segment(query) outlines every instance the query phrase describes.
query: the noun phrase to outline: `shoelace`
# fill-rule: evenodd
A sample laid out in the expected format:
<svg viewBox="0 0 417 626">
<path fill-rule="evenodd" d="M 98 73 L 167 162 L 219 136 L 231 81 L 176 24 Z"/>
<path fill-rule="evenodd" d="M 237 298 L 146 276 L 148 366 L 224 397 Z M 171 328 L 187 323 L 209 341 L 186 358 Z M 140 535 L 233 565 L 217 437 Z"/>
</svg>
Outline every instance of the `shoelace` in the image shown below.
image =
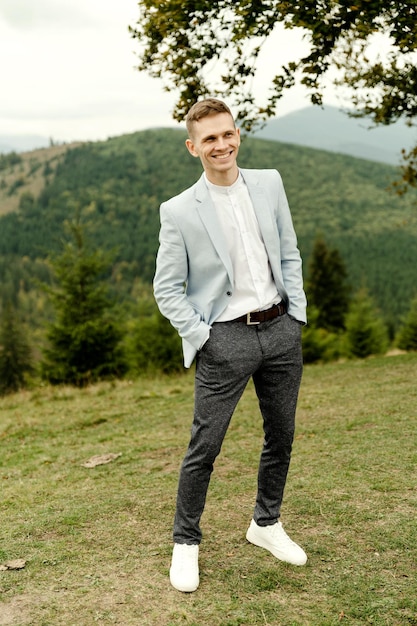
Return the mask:
<svg viewBox="0 0 417 626">
<path fill-rule="evenodd" d="M 296 546 L 295 542 L 289 537 L 282 526 L 278 523 L 271 528 L 271 534 L 274 540 L 281 544 L 283 546 Z"/>
<path fill-rule="evenodd" d="M 185 544 L 184 545 L 180 545 L 180 547 L 176 549 L 176 557 L 179 556 L 179 561 L 180 567 L 186 567 L 191 565 L 194 566 L 198 563 L 198 551 Z"/>
</svg>

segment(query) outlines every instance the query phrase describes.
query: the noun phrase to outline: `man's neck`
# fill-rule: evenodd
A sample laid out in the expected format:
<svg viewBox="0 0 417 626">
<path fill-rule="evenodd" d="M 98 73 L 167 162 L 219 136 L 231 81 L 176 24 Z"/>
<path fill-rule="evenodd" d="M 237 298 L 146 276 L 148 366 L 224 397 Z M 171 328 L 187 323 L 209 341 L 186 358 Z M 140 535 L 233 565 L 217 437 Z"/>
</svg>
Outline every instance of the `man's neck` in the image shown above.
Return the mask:
<svg viewBox="0 0 417 626">
<path fill-rule="evenodd" d="M 239 175 L 239 171 L 238 166 L 232 170 L 221 172 L 206 172 L 207 179 L 214 185 L 223 186 L 229 186 L 233 185 L 236 181 Z"/>
</svg>

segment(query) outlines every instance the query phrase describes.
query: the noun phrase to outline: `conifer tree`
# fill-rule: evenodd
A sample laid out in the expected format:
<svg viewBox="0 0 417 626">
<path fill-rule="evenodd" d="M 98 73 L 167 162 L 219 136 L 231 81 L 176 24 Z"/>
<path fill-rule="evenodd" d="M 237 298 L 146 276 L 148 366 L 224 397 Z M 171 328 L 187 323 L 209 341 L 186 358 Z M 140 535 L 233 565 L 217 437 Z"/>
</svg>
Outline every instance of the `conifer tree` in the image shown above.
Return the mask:
<svg viewBox="0 0 417 626">
<path fill-rule="evenodd" d="M 372 300 L 366 290 L 361 289 L 355 296 L 348 314 L 346 318 L 346 342 L 348 355 L 359 358 L 365 358 L 374 354 L 382 354 L 387 350 L 388 344 L 388 333 L 385 325 L 374 305 Z"/>
<path fill-rule="evenodd" d="M 397 344 L 400 349 L 410 351 L 417 351 L 417 296 L 412 300 L 409 312 L 405 318 L 403 326 L 400 329 L 397 338 Z"/>
<path fill-rule="evenodd" d="M 67 383 L 82 386 L 102 378 L 122 375 L 126 369 L 120 345 L 122 332 L 114 312 L 114 305 L 109 298 L 107 285 L 103 277 L 109 263 L 104 253 L 99 250 L 89 250 L 84 229 L 78 220 L 66 225 L 71 239 L 65 243 L 62 254 L 51 262 L 56 284 L 46 288 L 55 309 L 56 319 L 49 327 L 47 334 L 49 345 L 44 350 L 44 359 L 42 365 L 42 375 L 52 384 Z"/>
<path fill-rule="evenodd" d="M 151 316 L 147 316 L 140 318 L 133 323 L 129 335 L 130 342 L 131 364 L 132 370 L 136 373 L 144 373 L 142 372 L 154 373 L 158 371 L 165 373 L 184 372 L 181 344 L 181 340 L 171 324 L 157 311 Z"/>
<path fill-rule="evenodd" d="M 31 349 L 22 325 L 17 315 L 11 304 L 7 303 L 3 308 L 0 329 L 0 395 L 15 392 L 24 387 L 26 383 L 26 375 L 33 372 L 33 359 Z"/>
<path fill-rule="evenodd" d="M 348 309 L 350 297 L 350 288 L 347 284 L 347 270 L 338 250 L 328 248 L 322 236 L 318 236 L 315 241 L 309 265 L 309 272 L 306 284 L 306 289 L 309 305 L 314 306 L 317 311 L 316 326 L 332 332 L 343 330 L 345 326 L 345 318 Z"/>
</svg>

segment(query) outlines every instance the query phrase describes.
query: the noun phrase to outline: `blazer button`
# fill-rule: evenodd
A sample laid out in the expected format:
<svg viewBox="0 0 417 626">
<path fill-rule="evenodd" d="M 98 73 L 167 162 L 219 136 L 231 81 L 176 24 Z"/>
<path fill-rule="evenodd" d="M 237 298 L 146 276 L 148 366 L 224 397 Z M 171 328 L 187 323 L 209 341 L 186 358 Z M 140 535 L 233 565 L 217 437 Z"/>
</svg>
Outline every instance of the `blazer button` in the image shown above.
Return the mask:
<svg viewBox="0 0 417 626">
<path fill-rule="evenodd" d="M 227 291 L 227 296 L 230 296 L 228 297 L 232 296 L 232 292 L 231 291 Z"/>
</svg>

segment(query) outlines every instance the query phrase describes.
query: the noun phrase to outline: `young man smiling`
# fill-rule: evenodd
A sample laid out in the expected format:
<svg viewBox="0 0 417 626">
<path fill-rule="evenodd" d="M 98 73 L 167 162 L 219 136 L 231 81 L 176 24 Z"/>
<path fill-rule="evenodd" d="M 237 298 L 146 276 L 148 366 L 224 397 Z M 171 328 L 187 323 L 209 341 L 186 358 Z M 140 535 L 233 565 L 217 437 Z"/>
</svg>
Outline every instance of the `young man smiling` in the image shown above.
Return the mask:
<svg viewBox="0 0 417 626">
<path fill-rule="evenodd" d="M 203 168 L 208 179 L 214 184 L 221 186 L 230 186 L 237 180 L 238 170 L 236 160 L 240 144 L 240 129 L 235 127 L 233 119 L 229 113 L 223 112 L 216 115 L 215 125 L 213 125 L 213 116 L 208 116 L 188 125 L 189 138 L 185 142 L 190 153 L 194 156 L 200 158 Z"/>
<path fill-rule="evenodd" d="M 280 175 L 276 170 L 258 170 L 238 169 L 237 160 L 240 143 L 240 131 L 235 125 L 230 109 L 221 101 L 211 98 L 197 103 L 189 111 L 186 121 L 188 133 L 187 148 L 192 155 L 200 159 L 204 172 L 193 186 L 161 205 L 161 228 L 154 287 L 155 297 L 162 314 L 168 318 L 182 337 L 185 367 L 189 367 L 196 358 L 194 417 L 189 445 L 180 472 L 173 534 L 174 544 L 170 574 L 171 584 L 181 592 L 194 592 L 199 586 L 198 556 L 202 535 L 200 524 L 214 462 L 219 453 L 234 410 L 248 382 L 252 377 L 259 402 L 264 433 L 264 441 L 258 470 L 257 491 L 253 517 L 246 535 L 248 541 L 271 552 L 277 559 L 301 566 L 308 560 L 305 552 L 287 536 L 280 521 L 280 512 L 289 465 L 294 434 L 296 406 L 302 371 L 301 327 L 306 321 L 306 301 L 303 289 L 301 261 L 289 208 Z"/>
</svg>

